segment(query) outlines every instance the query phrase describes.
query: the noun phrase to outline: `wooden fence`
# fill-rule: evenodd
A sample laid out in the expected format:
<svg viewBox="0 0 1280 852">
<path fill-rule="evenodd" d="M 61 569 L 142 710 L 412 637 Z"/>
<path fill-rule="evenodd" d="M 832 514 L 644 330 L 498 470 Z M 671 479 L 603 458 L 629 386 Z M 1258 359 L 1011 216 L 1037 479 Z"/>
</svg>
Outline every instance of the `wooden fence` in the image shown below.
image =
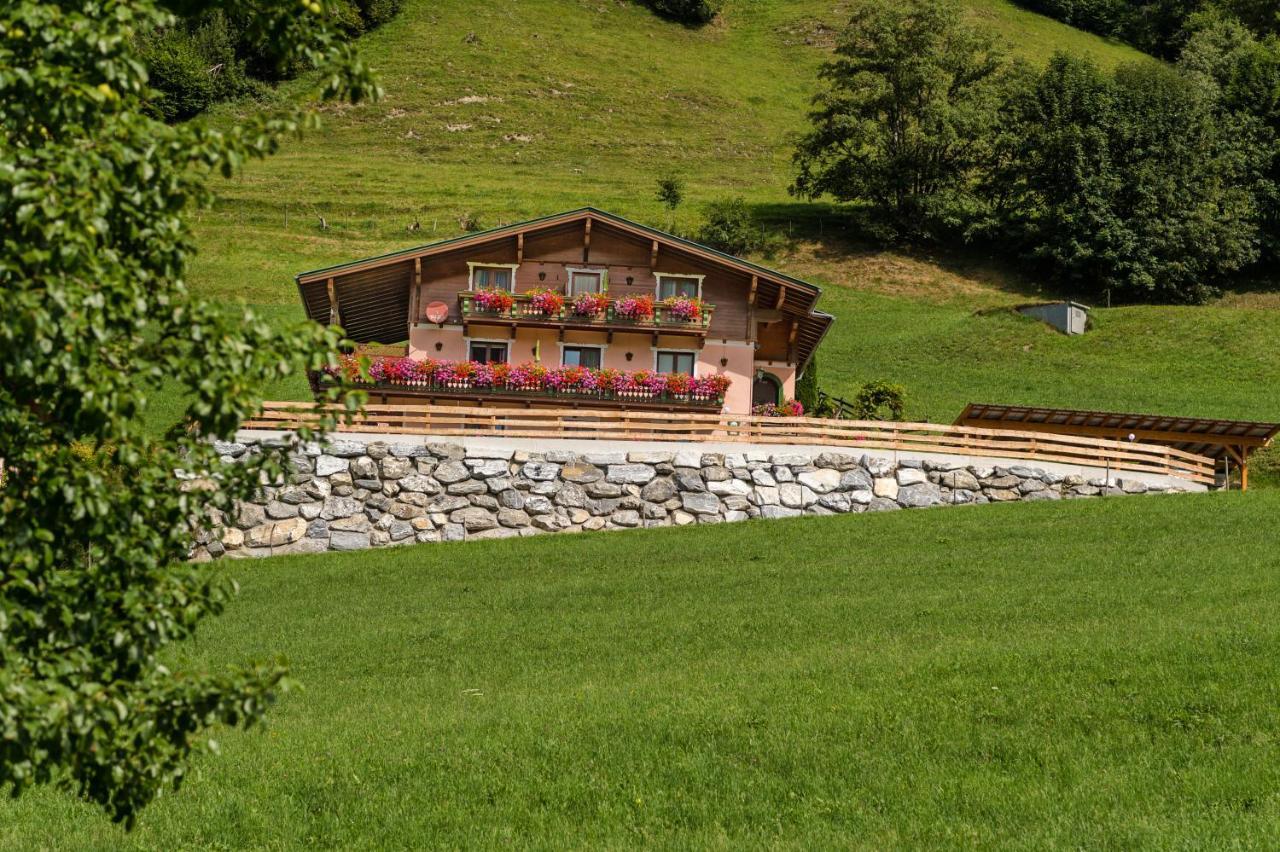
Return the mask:
<svg viewBox="0 0 1280 852">
<path fill-rule="evenodd" d="M 556 409 L 407 405 L 372 405 L 344 423 L 342 407 L 293 402 L 265 402 L 261 415 L 243 424 L 245 429 L 277 430 L 319 425 L 327 418 L 337 418 L 336 431 L 386 434 L 520 438 L 817 445 L 843 448 L 949 454 L 1062 463 L 1095 468 L 1173 476 L 1209 486 L 1215 484 L 1214 460 L 1167 446 L 1051 433 L 1021 432 L 940 424 L 803 418 L 780 418 L 740 415 Z"/>
</svg>

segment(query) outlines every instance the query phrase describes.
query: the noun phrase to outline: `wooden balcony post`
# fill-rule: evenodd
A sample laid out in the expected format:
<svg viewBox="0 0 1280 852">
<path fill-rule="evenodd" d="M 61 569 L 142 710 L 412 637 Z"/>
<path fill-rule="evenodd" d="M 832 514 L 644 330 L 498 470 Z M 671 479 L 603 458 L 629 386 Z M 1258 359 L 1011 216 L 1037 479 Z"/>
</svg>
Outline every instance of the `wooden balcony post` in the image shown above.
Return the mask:
<svg viewBox="0 0 1280 852">
<path fill-rule="evenodd" d="M 327 292 L 330 305 L 330 310 L 329 325 L 341 325 L 341 316 L 336 293 L 335 279 L 329 278 L 326 283 Z"/>
</svg>

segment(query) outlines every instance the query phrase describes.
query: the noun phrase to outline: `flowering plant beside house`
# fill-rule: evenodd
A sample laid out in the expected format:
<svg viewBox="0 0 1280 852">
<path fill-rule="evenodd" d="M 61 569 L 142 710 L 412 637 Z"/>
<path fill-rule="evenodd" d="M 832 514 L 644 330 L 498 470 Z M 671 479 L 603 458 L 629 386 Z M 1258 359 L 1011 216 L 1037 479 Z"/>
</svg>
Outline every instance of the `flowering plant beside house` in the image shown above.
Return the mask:
<svg viewBox="0 0 1280 852">
<path fill-rule="evenodd" d="M 614 307 L 615 316 L 630 320 L 644 320 L 651 319 L 654 314 L 654 302 L 651 296 L 646 295 L 641 297 L 629 296 L 617 301 Z"/>
<path fill-rule="evenodd" d="M 481 389 L 528 392 L 589 394 L 605 398 L 618 397 L 634 399 L 668 398 L 704 402 L 721 400 L 732 383 L 730 377 L 721 374 L 695 377 L 680 373 L 663 373 L 651 370 L 594 369 L 578 366 L 548 367 L 538 363 L 526 362 L 518 365 L 429 359 L 419 360 L 408 357 L 377 357 L 369 359 L 368 377 L 373 383 L 409 387 L 456 389 Z M 326 372 L 353 380 L 358 379 L 361 354 L 341 354 L 336 365 L 326 368 Z"/>
<path fill-rule="evenodd" d="M 608 308 L 609 300 L 603 293 L 582 293 L 575 298 L 572 304 L 572 313 L 578 316 L 593 317 L 601 314 Z"/>
<path fill-rule="evenodd" d="M 703 303 L 699 297 L 674 296 L 663 300 L 662 305 L 666 310 L 669 318 L 686 322 L 696 322 L 701 320 Z"/>
<path fill-rule="evenodd" d="M 546 316 L 558 316 L 565 304 L 563 295 L 557 291 L 544 288 L 529 289 L 526 294 L 529 298 L 529 305 L 533 310 Z"/>
<path fill-rule="evenodd" d="M 756 406 L 752 409 L 752 413 L 759 416 L 780 417 L 796 417 L 803 416 L 805 412 L 803 405 L 797 399 L 789 399 L 780 404 L 770 403 Z"/>
<path fill-rule="evenodd" d="M 482 311 L 500 313 L 508 311 L 514 305 L 514 297 L 507 291 L 490 288 L 474 292 L 473 302 L 476 308 Z"/>
</svg>

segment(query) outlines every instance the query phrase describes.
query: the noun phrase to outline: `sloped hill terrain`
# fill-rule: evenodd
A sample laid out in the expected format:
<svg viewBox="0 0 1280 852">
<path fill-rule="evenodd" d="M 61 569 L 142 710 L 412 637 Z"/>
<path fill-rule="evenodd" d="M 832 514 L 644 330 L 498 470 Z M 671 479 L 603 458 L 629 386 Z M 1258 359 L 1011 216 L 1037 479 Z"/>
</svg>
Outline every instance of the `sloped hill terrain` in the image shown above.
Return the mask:
<svg viewBox="0 0 1280 852">
<path fill-rule="evenodd" d="M 458 234 L 464 217 L 486 227 L 588 204 L 664 227 L 669 219 L 654 197 L 654 180 L 671 171 L 685 179 L 687 200 L 675 215 L 677 229 L 692 230 L 708 201 L 741 194 L 788 240 L 780 254 L 758 260 L 825 286 L 824 306 L 839 318 L 820 356 L 822 383 L 830 392 L 846 395 L 871 378 L 905 383 L 910 393 L 909 415 L 947 421 L 970 399 L 1260 418 L 1280 417 L 1280 395 L 1263 392 L 1280 380 L 1280 358 L 1272 345 L 1280 325 L 1265 296 L 1238 297 L 1213 308 L 1128 308 L 1097 311 L 1094 334 L 1069 340 L 1008 312 L 976 313 L 1046 295 L 1039 281 L 1023 277 L 1010 259 L 900 254 L 872 249 L 843 234 L 838 212 L 789 198 L 791 136 L 805 127 L 807 100 L 818 85 L 815 72 L 849 10 L 848 2 L 730 2 L 718 22 L 697 31 L 664 21 L 635 5 L 604 0 L 531 0 L 478 4 L 450 1 L 408 4 L 400 17 L 362 41 L 362 51 L 383 76 L 387 97 L 379 105 L 327 109 L 324 128 L 226 184 L 217 209 L 202 216 L 197 229 L 202 253 L 193 275 L 201 291 L 226 300 L 246 299 L 282 322 L 301 317 L 291 277 L 299 271 Z M 995 0 L 970 0 L 971 15 L 1006 38 L 1016 54 L 1040 63 L 1058 47 L 1087 53 L 1105 64 L 1154 59 Z M 274 397 L 306 395 L 301 381 L 267 390 Z M 282 88 L 279 97 L 300 97 L 307 85 L 303 80 Z"/>
</svg>

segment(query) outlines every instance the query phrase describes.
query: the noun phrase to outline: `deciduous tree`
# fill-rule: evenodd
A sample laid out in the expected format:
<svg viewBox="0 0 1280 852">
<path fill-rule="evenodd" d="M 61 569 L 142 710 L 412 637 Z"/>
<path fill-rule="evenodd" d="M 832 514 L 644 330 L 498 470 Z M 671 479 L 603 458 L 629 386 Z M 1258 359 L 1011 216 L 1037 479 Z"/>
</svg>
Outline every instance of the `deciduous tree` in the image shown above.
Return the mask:
<svg viewBox="0 0 1280 852">
<path fill-rule="evenodd" d="M 191 751 L 208 744 L 211 724 L 248 725 L 258 718 L 281 684 L 283 668 L 270 663 L 211 672 L 166 666 L 166 647 L 192 635 L 203 618 L 222 609 L 231 591 L 220 574 L 186 563 L 193 517 L 210 523 L 282 467 L 273 453 L 256 465 L 224 465 L 207 437 L 230 435 L 255 407 L 255 389 L 297 368 L 321 366 L 338 341 L 334 332 L 312 328 L 279 333 L 251 314 L 208 304 L 191 294 L 184 277 L 193 247 L 187 217 L 210 198 L 211 176 L 232 174 L 246 159 L 267 155 L 304 124 L 302 112 L 257 117 L 219 131 L 200 125 L 168 126 L 147 116 L 143 106 L 151 95 L 136 35 L 171 22 L 169 11 L 152 0 L 90 0 L 56 3 L 17 0 L 0 9 L 0 288 L 0 457 L 7 464 L 0 492 L 0 782 L 17 794 L 37 783 L 57 783 L 100 805 L 116 820 L 131 823 L 162 786 L 180 783 Z M 325 97 L 356 99 L 375 93 L 375 82 L 350 48 L 335 37 L 319 1 L 229 0 L 221 5 L 260 39 L 272 38 L 282 60 L 316 67 Z M 185 392 L 184 421 L 157 438 L 142 426 L 148 398 L 162 381 Z"/>
<path fill-rule="evenodd" d="M 822 67 L 821 76 L 830 86 L 814 98 L 811 130 L 801 138 L 794 158 L 799 170 L 791 191 L 808 198 L 829 195 L 840 201 L 870 202 L 886 215 L 900 234 L 927 235 L 933 228 L 961 224 L 999 103 L 1001 73 L 1008 66 L 1002 51 L 990 37 L 963 21 L 959 6 L 951 0 L 867 0 L 859 5 L 836 46 L 836 58 Z"/>
</svg>

